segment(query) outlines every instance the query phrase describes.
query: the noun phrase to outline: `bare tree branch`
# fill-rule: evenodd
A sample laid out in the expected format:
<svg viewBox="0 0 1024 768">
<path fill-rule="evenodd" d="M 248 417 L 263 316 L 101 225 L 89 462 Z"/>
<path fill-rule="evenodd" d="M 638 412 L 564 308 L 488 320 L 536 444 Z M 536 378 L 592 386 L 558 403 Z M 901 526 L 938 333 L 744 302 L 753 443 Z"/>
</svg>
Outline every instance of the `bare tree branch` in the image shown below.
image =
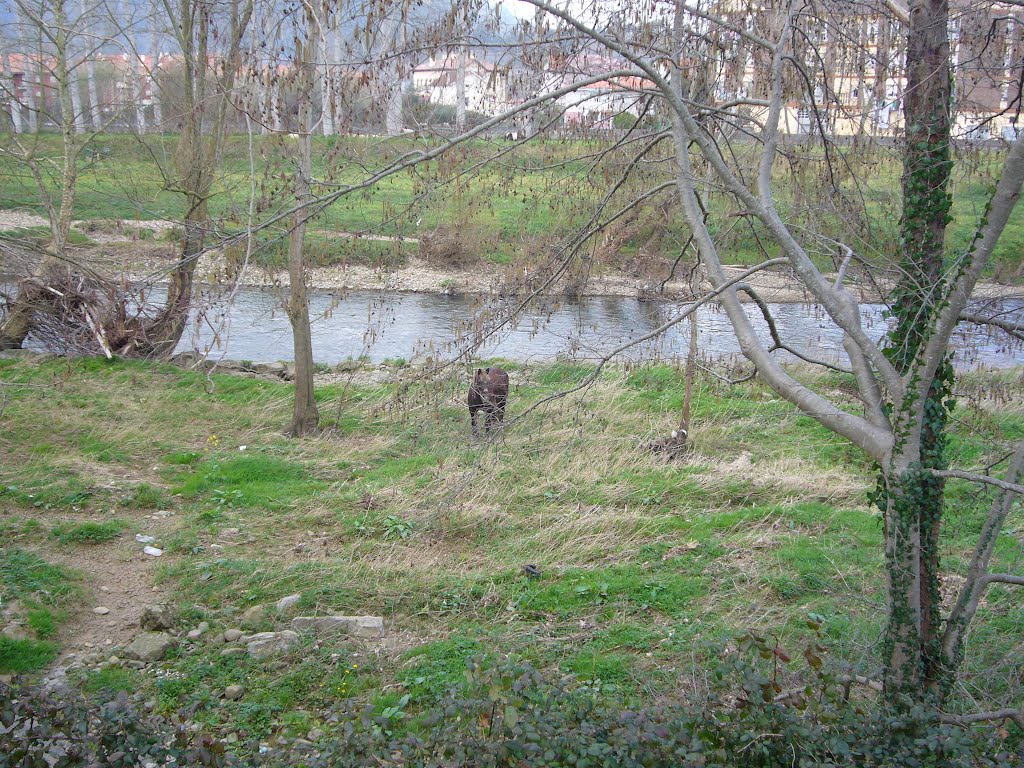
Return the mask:
<svg viewBox="0 0 1024 768">
<path fill-rule="evenodd" d="M 968 570 L 956 604 L 950 613 L 942 638 L 942 652 L 947 664 L 954 666 L 962 656 L 965 633 L 976 613 L 987 582 L 989 563 L 1004 522 L 1012 507 L 1017 491 L 1008 489 L 1000 493 L 993 502 L 981 530 Z M 1024 468 L 1024 439 L 1018 444 L 1004 476 L 1004 483 L 1015 485 L 1018 476 Z"/>
<path fill-rule="evenodd" d="M 885 6 L 901 23 L 905 24 L 909 23 L 909 11 L 903 0 L 882 0 Z"/>
<path fill-rule="evenodd" d="M 1015 338 L 1024 341 L 1024 323 L 1004 319 L 996 317 L 987 317 L 976 313 L 962 312 L 959 317 L 959 322 L 967 322 L 979 325 L 990 326 L 998 328 L 1004 331 Z"/>
<path fill-rule="evenodd" d="M 985 576 L 985 580 L 986 584 L 991 583 L 1002 583 L 1020 586 L 1024 586 L 1024 576 L 1002 573 L 990 573 Z"/>
<path fill-rule="evenodd" d="M 1014 708 L 1005 708 L 992 711 L 974 713 L 965 715 L 941 714 L 939 719 L 943 723 L 962 725 L 967 725 L 972 723 L 996 721 L 1009 719 L 1024 729 L 1024 712 Z"/>
<path fill-rule="evenodd" d="M 989 476 L 961 470 L 950 469 L 944 470 L 932 469 L 931 473 L 937 477 L 962 479 L 977 483 L 992 485 L 1005 491 L 1017 494 L 1024 494 L 1024 485 L 1010 482 Z"/>
</svg>

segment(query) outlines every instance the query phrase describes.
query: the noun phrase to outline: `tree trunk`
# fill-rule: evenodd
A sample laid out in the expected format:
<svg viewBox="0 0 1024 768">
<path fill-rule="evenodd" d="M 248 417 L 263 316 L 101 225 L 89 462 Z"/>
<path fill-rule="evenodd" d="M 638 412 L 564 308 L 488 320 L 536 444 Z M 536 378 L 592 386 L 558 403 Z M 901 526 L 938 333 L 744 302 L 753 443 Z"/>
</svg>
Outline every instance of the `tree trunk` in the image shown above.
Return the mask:
<svg viewBox="0 0 1024 768">
<path fill-rule="evenodd" d="M 8 304 L 8 310 L 0 329 L 0 349 L 20 348 L 31 330 L 35 305 L 41 297 L 42 286 L 54 269 L 67 269 L 63 260 L 69 238 L 77 188 L 77 160 L 80 147 L 76 134 L 76 113 L 73 107 L 71 81 L 73 75 L 68 66 L 68 27 L 64 0 L 56 0 L 53 5 L 55 16 L 55 27 L 53 39 L 53 76 L 57 87 L 63 147 L 59 203 L 55 203 L 49 196 L 38 172 L 34 173 L 40 186 L 40 195 L 46 201 L 51 233 L 50 251 L 35 270 L 34 279 L 23 284 L 16 299 Z"/>
<path fill-rule="evenodd" d="M 456 104 L 456 117 L 455 130 L 457 134 L 463 133 L 465 129 L 466 119 L 466 77 L 467 55 L 467 46 L 463 44 L 459 46 L 457 56 Z"/>
<path fill-rule="evenodd" d="M 36 90 L 39 84 L 33 75 L 31 63 L 35 55 L 31 50 L 22 32 L 18 30 L 17 35 L 18 46 L 21 50 L 24 62 L 22 80 L 23 101 L 26 111 L 27 117 L 28 133 L 35 134 L 38 130 L 38 113 L 36 97 Z"/>
<path fill-rule="evenodd" d="M 19 288 L 18 298 L 8 303 L 7 312 L 0 327 L 0 350 L 20 349 L 32 328 L 34 309 L 34 292 L 23 283 Z"/>
<path fill-rule="evenodd" d="M 394 55 L 393 59 L 380 64 L 385 68 L 384 77 L 386 91 L 385 124 L 385 131 L 387 136 L 397 136 L 401 134 L 404 126 L 403 117 L 403 81 L 400 57 Z M 398 43 L 400 35 L 402 18 L 395 13 L 383 23 L 383 33 L 381 37 L 383 45 L 379 53 L 383 56 L 390 54 L 397 54 Z"/>
<path fill-rule="evenodd" d="M 344 80 L 339 66 L 342 59 L 342 49 L 341 32 L 338 28 L 338 22 L 336 22 L 329 37 L 330 41 L 331 59 L 334 65 L 332 96 L 331 104 L 334 110 L 332 114 L 334 123 L 335 133 L 340 133 L 344 130 L 343 125 L 343 117 L 345 113 L 345 96 L 343 92 Z"/>
<path fill-rule="evenodd" d="M 128 76 L 131 80 L 130 87 L 125 90 L 131 94 L 132 106 L 135 117 L 134 123 L 136 130 L 140 135 L 146 133 L 146 123 L 145 108 L 142 102 L 142 90 L 143 86 L 140 69 L 140 50 L 138 46 L 137 33 L 133 16 L 129 12 L 127 3 L 123 0 L 118 6 L 123 22 L 126 26 L 123 32 L 127 47 L 127 54 L 129 66 Z"/>
<path fill-rule="evenodd" d="M 51 223 L 54 250 L 59 256 L 65 253 L 70 232 L 77 188 L 77 160 L 80 147 L 75 137 L 77 121 L 71 94 L 71 79 L 73 75 L 68 66 L 68 54 L 67 16 L 65 10 L 65 0 L 56 0 L 54 4 L 57 26 L 55 33 L 55 76 L 60 107 L 62 137 L 63 141 L 63 164 L 61 178 L 61 195 L 57 220 Z"/>
<path fill-rule="evenodd" d="M 70 86 L 71 94 L 71 98 L 74 120 L 74 129 L 76 134 L 81 134 L 85 133 L 86 129 L 84 114 L 82 106 L 81 89 L 77 71 L 74 71 L 71 76 Z"/>
<path fill-rule="evenodd" d="M 386 132 L 388 136 L 397 136 L 402 134 L 404 126 L 403 113 L 403 80 L 396 70 L 392 75 L 388 97 L 386 117 Z"/>
<path fill-rule="evenodd" d="M 187 322 L 196 267 L 203 252 L 209 222 L 208 203 L 225 133 L 228 100 L 223 95 L 231 92 L 234 86 L 234 75 L 239 69 L 240 43 L 252 13 L 252 2 L 247 0 L 241 11 L 237 1 L 231 5 L 229 46 L 223 65 L 217 67 L 223 74 L 215 89 L 219 95 L 210 125 L 204 125 L 208 93 L 214 87 L 210 82 L 209 45 L 214 36 L 211 6 L 194 6 L 186 0 L 180 4 L 180 18 L 176 20 L 183 32 L 184 92 L 183 128 L 177 146 L 176 161 L 186 205 L 182 254 L 170 275 L 167 299 L 158 316 L 146 329 L 147 344 L 137 349 L 135 354 L 152 357 L 166 357 L 172 354 L 183 333 Z"/>
<path fill-rule="evenodd" d="M 890 590 L 889 614 L 884 643 L 886 657 L 885 696 L 892 702 L 920 700 L 924 696 L 937 694 L 940 699 L 948 689 L 940 645 L 941 617 L 939 607 L 939 535 L 943 506 L 944 482 L 929 471 L 946 468 L 945 450 L 946 402 L 952 390 L 953 367 L 945 360 L 932 380 L 922 412 L 914 401 L 896 404 L 895 422 L 904 434 L 901 447 L 884 476 L 886 553 Z M 893 310 L 896 320 L 886 352 L 901 376 L 909 377 L 920 363 L 919 354 L 934 316 L 941 309 L 945 230 L 951 203 L 948 187 L 950 168 L 950 77 L 947 0 L 913 0 L 910 4 L 904 108 L 905 130 L 901 264 L 903 278 L 897 288 Z"/>
<path fill-rule="evenodd" d="M 318 37 L 318 46 L 320 59 L 321 111 L 321 122 L 324 136 L 331 136 L 336 133 L 334 124 L 333 105 L 333 65 L 331 57 L 333 52 L 331 42 L 332 32 L 330 28 L 330 13 L 328 9 L 323 9 Z"/>
<path fill-rule="evenodd" d="M 98 99 L 98 92 L 96 78 L 95 63 L 94 59 L 90 58 L 86 60 L 86 74 L 87 88 L 89 100 L 89 112 L 91 123 L 93 130 L 97 131 L 101 130 L 102 124 L 101 108 Z"/>
<path fill-rule="evenodd" d="M 289 238 L 288 262 L 290 294 L 287 304 L 287 312 L 292 329 L 295 366 L 295 393 L 293 418 L 287 434 L 296 437 L 315 432 L 318 427 L 319 417 L 314 395 L 313 374 L 313 361 L 304 257 L 304 237 L 308 213 L 305 207 L 312 199 L 310 187 L 311 159 L 312 92 L 315 74 L 314 64 L 309 60 L 309 54 L 319 47 L 314 41 L 318 40 L 312 15 L 307 11 L 307 38 L 305 46 L 296 41 L 299 54 L 297 150 L 297 165 L 294 183 L 297 208 Z"/>
<path fill-rule="evenodd" d="M 2 60 L 4 71 L 4 77 L 7 82 L 4 89 L 8 91 L 8 105 L 13 134 L 19 134 L 23 132 L 22 117 L 22 107 L 20 97 L 17 91 L 14 75 L 11 69 L 10 59 L 10 55 L 5 51 L 2 56 Z"/>
<path fill-rule="evenodd" d="M 95 58 L 95 52 L 87 52 L 86 59 L 86 77 L 89 102 L 89 113 L 93 130 L 100 131 L 102 124 L 101 110 L 98 99 L 98 92 L 96 79 Z M 87 6 L 87 0 L 81 0 L 80 10 L 82 20 L 89 18 L 89 10 Z"/>
<path fill-rule="evenodd" d="M 158 77 L 160 70 L 160 64 L 163 38 L 159 22 L 161 18 L 158 0 L 152 0 L 150 8 L 151 14 L 150 32 L 151 36 L 150 46 L 151 58 L 149 75 L 150 81 L 150 93 L 153 112 L 153 120 L 155 129 L 159 132 L 163 132 L 162 105 Z"/>
</svg>

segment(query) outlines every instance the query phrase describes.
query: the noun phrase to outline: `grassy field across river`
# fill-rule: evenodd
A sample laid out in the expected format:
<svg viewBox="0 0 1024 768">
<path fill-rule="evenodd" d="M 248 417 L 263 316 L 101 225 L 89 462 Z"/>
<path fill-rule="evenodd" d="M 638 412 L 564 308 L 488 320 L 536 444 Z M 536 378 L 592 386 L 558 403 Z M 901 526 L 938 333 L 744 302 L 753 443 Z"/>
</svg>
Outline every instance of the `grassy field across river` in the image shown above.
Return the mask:
<svg viewBox="0 0 1024 768">
<path fill-rule="evenodd" d="M 309 224 L 306 254 L 311 265 L 366 264 L 394 269 L 416 253 L 464 267 L 475 262 L 506 264 L 537 260 L 549 246 L 566 240 L 586 225 L 614 180 L 631 164 L 632 153 L 601 140 L 546 140 L 515 147 L 505 141 L 477 139 L 462 145 L 443 157 L 398 173 L 327 206 Z M 797 232 L 808 226 L 820 235 L 803 244 L 812 258 L 828 270 L 833 265 L 822 237 L 848 243 L 869 267 L 892 262 L 898 243 L 901 160 L 891 147 L 833 148 L 843 160 L 830 173 L 820 147 L 795 143 L 779 161 L 774 187 L 778 211 Z M 142 237 L 161 233 L 146 227 L 146 222 L 182 220 L 185 202 L 174 189 L 176 137 L 103 135 L 92 139 L 82 156 L 73 218 L 87 223 L 117 220 L 136 222 Z M 291 208 L 292 145 L 286 137 L 255 137 L 251 161 L 247 139 L 235 136 L 227 141 L 209 206 L 217 234 L 241 232 L 252 211 L 256 225 Z M 598 266 L 665 276 L 689 235 L 666 189 L 589 239 L 584 249 Z M 353 136 L 313 139 L 315 194 L 326 194 L 346 184 L 357 183 L 407 151 L 429 148 L 436 139 Z M 954 203 L 947 237 L 950 254 L 963 252 L 983 215 L 1003 152 L 976 148 L 959 154 L 950 185 Z M 750 265 L 761 262 L 772 244 L 760 224 L 738 216 L 734 200 L 708 189 L 709 226 L 726 263 Z M 35 179 L 12 153 L 0 153 L 0 210 L 45 214 Z M 1008 281 L 1019 279 L 1024 251 L 1024 210 L 1015 210 L 995 252 L 987 277 Z M 670 180 L 670 162 L 646 162 L 609 200 L 605 216 Z M 255 245 L 254 262 L 267 268 L 285 264 L 288 218 L 260 232 Z M 38 134 L 29 141 L 43 168 L 43 178 L 52 194 L 58 189 L 61 146 L 58 135 Z M 736 167 L 750 171 L 756 166 L 756 145 L 734 146 Z M 370 235 L 388 240 L 339 238 L 338 233 Z M 437 231 L 443 234 L 440 245 L 421 244 Z M 7 236 L 38 238 L 39 234 L 8 230 Z M 649 160 L 668 160 L 656 149 Z"/>
</svg>

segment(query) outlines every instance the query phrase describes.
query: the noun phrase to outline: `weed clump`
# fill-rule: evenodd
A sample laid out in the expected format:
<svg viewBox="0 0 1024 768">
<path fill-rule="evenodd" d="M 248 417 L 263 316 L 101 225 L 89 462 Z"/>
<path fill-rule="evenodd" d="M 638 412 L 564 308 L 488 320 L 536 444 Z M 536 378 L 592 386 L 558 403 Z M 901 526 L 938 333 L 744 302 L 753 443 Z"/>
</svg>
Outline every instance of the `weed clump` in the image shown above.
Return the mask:
<svg viewBox="0 0 1024 768">
<path fill-rule="evenodd" d="M 120 519 L 106 521 L 71 524 L 61 524 L 53 527 L 50 536 L 65 545 L 82 544 L 100 544 L 112 541 L 119 537 L 129 526 L 128 522 Z"/>
</svg>

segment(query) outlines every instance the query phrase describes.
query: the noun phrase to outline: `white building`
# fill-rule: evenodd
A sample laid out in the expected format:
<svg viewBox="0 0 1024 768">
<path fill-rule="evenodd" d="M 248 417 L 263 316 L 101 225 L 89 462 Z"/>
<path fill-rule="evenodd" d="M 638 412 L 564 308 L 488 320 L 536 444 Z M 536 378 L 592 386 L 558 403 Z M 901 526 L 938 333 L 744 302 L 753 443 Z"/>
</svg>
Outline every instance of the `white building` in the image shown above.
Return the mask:
<svg viewBox="0 0 1024 768">
<path fill-rule="evenodd" d="M 584 126 L 602 129 L 612 129 L 615 115 L 626 113 L 639 117 L 646 99 L 645 92 L 654 85 L 640 77 L 616 77 L 589 84 L 559 99 L 559 103 L 564 109 L 564 122 L 567 127 Z"/>
<path fill-rule="evenodd" d="M 468 110 L 488 115 L 498 114 L 507 108 L 507 87 L 505 75 L 496 68 L 471 56 L 467 56 L 465 66 L 465 105 Z M 457 102 L 458 54 L 452 53 L 442 58 L 432 58 L 414 69 L 412 75 L 413 87 L 416 93 L 431 103 L 455 107 Z"/>
</svg>

